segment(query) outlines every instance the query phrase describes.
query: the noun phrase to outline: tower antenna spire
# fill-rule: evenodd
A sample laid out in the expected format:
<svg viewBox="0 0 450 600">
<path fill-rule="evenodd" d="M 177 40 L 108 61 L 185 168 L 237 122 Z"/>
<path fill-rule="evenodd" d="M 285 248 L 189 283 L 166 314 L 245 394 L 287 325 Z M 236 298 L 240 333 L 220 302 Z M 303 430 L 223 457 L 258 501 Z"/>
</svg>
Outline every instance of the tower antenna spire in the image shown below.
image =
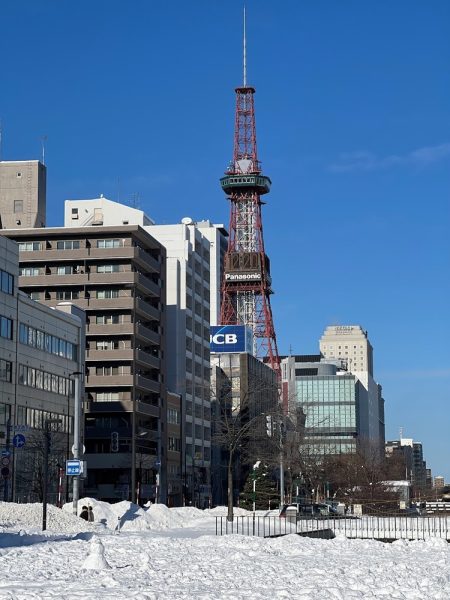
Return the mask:
<svg viewBox="0 0 450 600">
<path fill-rule="evenodd" d="M 243 12 L 243 86 L 246 87 L 247 85 L 247 71 L 246 48 L 246 7 L 244 3 Z"/>
</svg>

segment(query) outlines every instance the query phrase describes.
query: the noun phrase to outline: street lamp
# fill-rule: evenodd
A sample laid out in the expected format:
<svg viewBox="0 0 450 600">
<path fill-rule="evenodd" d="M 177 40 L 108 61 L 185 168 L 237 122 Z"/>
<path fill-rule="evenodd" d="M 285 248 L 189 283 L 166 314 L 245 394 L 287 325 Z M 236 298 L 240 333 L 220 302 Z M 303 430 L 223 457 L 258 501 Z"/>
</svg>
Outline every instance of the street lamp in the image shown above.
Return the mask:
<svg viewBox="0 0 450 600">
<path fill-rule="evenodd" d="M 44 456 L 43 484 L 43 511 L 42 530 L 45 531 L 47 523 L 47 501 L 48 479 L 48 460 L 49 456 L 50 436 L 50 425 L 55 423 L 59 425 L 62 421 L 62 419 L 46 419 L 45 423 Z"/>
<path fill-rule="evenodd" d="M 73 375 L 74 379 L 74 441 L 72 451 L 74 459 L 79 460 L 80 458 L 80 428 L 81 406 L 80 383 L 80 377 L 84 374 L 80 371 L 76 371 L 68 375 L 70 379 Z M 79 487 L 79 476 L 73 476 L 73 513 L 76 517 L 78 513 Z"/>
</svg>

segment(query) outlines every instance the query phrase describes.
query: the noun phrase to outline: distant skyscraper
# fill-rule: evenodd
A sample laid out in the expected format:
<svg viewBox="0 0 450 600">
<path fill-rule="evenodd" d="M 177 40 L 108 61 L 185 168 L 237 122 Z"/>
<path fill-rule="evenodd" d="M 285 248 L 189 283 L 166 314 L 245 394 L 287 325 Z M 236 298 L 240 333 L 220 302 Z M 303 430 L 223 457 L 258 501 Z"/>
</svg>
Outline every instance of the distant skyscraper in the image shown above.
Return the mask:
<svg viewBox="0 0 450 600">
<path fill-rule="evenodd" d="M 0 229 L 16 229 L 44 227 L 46 223 L 46 166 L 36 160 L 28 161 L 0 161 Z"/>
</svg>

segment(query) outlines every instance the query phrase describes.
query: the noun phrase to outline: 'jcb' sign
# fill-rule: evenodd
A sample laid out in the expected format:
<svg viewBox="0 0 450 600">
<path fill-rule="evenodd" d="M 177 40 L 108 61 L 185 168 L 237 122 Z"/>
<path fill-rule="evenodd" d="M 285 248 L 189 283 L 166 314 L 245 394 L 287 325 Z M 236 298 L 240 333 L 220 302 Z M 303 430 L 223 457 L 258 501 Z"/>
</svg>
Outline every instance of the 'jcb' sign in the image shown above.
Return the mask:
<svg viewBox="0 0 450 600">
<path fill-rule="evenodd" d="M 252 333 L 250 328 L 240 325 L 227 325 L 223 326 L 210 326 L 210 351 L 213 353 L 229 353 L 252 352 Z"/>
</svg>

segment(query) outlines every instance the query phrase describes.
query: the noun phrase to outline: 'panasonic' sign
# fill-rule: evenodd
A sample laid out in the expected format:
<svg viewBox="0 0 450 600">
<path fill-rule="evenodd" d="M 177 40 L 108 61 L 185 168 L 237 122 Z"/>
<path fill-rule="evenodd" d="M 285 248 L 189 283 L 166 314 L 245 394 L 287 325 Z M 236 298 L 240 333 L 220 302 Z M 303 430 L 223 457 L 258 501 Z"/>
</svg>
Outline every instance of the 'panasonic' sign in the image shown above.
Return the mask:
<svg viewBox="0 0 450 600">
<path fill-rule="evenodd" d="M 227 325 L 223 326 L 210 326 L 210 349 L 211 353 L 234 353 L 247 352 L 252 353 L 252 332 L 250 328 L 242 325 Z"/>
<path fill-rule="evenodd" d="M 230 281 L 257 281 L 261 280 L 261 274 L 258 272 L 252 272 L 248 273 L 225 273 L 225 280 Z"/>
</svg>

